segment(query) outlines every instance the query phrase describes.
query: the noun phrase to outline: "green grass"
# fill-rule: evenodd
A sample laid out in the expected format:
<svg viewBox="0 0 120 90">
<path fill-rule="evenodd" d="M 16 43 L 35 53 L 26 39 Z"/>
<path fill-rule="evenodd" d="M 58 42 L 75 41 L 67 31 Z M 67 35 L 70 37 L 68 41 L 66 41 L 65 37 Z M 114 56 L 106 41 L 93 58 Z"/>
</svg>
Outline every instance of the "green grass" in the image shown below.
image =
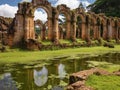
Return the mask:
<svg viewBox="0 0 120 90">
<path fill-rule="evenodd" d="M 120 52 L 120 45 L 116 45 L 118 46 L 114 46 L 116 47 L 111 49 L 112 48 L 109 48 L 100 46 L 102 47 L 89 47 L 75 48 L 71 49 L 70 47 L 70 49 L 66 49 L 51 51 L 26 51 L 12 50 L 8 52 L 0 53 L 0 63 L 27 63 L 32 61 L 41 60 L 46 59 L 44 60 L 49 60 L 55 57 L 62 56 L 69 56 L 73 57 L 79 54 L 91 54 L 89 55 L 103 54 L 111 52 Z"/>
<path fill-rule="evenodd" d="M 76 39 L 77 43 L 81 43 L 85 44 L 88 43 L 84 40 L 80 39 Z"/>
<path fill-rule="evenodd" d="M 60 39 L 59 42 L 62 44 L 70 44 L 73 43 L 69 40 Z"/>
<path fill-rule="evenodd" d="M 107 62 L 102 62 L 104 61 L 100 62 L 102 61 L 86 61 L 88 62 L 88 66 L 91 67 L 96 67 L 107 70 L 107 71 L 111 72 L 120 70 L 120 65 L 119 64 L 115 64 Z"/>
<path fill-rule="evenodd" d="M 86 84 L 87 85 L 92 87 L 96 90 L 120 90 L 120 76 L 113 76 L 115 75 L 109 76 L 102 76 L 104 75 L 99 76 L 95 75 L 92 75 L 87 79 Z"/>
<path fill-rule="evenodd" d="M 51 45 L 53 43 L 50 41 L 46 40 L 41 42 L 43 43 L 41 44 L 46 45 Z"/>
</svg>

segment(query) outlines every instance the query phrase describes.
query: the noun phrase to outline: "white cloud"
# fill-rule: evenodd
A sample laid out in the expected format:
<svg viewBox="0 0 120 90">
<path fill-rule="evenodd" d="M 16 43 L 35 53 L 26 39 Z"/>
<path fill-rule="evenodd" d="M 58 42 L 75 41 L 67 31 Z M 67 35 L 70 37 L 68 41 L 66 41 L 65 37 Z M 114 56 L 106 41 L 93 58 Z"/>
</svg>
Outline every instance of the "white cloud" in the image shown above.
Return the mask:
<svg viewBox="0 0 120 90">
<path fill-rule="evenodd" d="M 58 0 L 55 5 L 56 6 L 62 4 L 66 4 L 70 9 L 74 9 L 78 7 L 80 3 L 78 0 Z"/>
<path fill-rule="evenodd" d="M 21 2 L 31 2 L 33 0 L 21 0 Z"/>
<path fill-rule="evenodd" d="M 89 5 L 90 3 L 86 0 L 58 0 L 55 5 L 56 6 L 62 4 L 66 4 L 70 9 L 74 9 L 78 7 L 81 1 L 84 7 L 85 7 Z"/>
<path fill-rule="evenodd" d="M 17 12 L 18 8 L 18 6 L 11 6 L 7 4 L 2 4 L 4 5 L 0 5 L 0 16 L 9 17 L 13 18 L 14 16 L 15 18 L 15 13 Z M 82 2 L 84 6 L 88 6 L 90 3 L 86 0 L 82 1 L 84 0 L 79 1 L 81 0 L 59 0 L 53 5 L 56 6 L 61 4 L 65 4 L 72 9 L 74 9 L 78 7 L 80 3 L 81 2 Z M 41 21 L 46 22 L 47 20 L 47 16 L 46 12 L 42 11 L 37 11 L 36 9 L 35 14 L 35 18 L 33 19 L 37 20 L 35 19 L 40 19 Z M 26 1 L 32 1 L 30 0 L 21 0 L 21 2 Z"/>
<path fill-rule="evenodd" d="M 15 13 L 17 12 L 18 8 L 17 6 L 11 6 L 7 4 L 2 4 L 4 5 L 0 5 L 0 16 L 9 17 L 13 18 L 14 16 L 15 18 Z"/>
<path fill-rule="evenodd" d="M 34 16 L 34 20 L 40 19 L 41 21 L 46 22 L 47 20 L 47 13 L 44 11 L 43 10 L 41 11 L 36 10 L 34 14 L 35 18 Z"/>
</svg>

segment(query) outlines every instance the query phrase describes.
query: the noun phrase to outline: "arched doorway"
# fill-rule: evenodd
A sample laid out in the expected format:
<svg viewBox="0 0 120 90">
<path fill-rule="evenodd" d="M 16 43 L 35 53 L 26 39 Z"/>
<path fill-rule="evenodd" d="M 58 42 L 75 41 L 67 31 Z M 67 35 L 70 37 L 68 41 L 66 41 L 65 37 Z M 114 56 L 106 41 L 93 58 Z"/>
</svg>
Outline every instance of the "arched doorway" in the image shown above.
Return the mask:
<svg viewBox="0 0 120 90">
<path fill-rule="evenodd" d="M 45 39 L 52 40 L 53 36 L 52 38 L 53 34 L 52 36 L 53 32 L 52 34 L 52 7 L 50 3 L 46 0 L 32 0 L 32 3 L 25 3 L 25 6 L 23 2 L 19 8 L 21 8 L 25 11 L 24 9 L 26 9 L 25 16 L 27 16 L 23 18 L 25 18 L 25 25 L 24 26 L 25 30 L 24 28 L 25 32 L 25 37 L 26 41 L 28 39 L 35 39 L 35 32 L 34 19 L 35 15 L 34 15 L 36 12 L 38 8 L 38 11 L 41 11 L 42 14 L 47 13 L 48 28 L 48 33 L 46 37 L 45 38 Z M 42 16 L 39 17 L 43 19 L 45 16 L 42 17 Z M 41 14 L 37 13 L 38 16 Z M 22 5 L 23 3 L 23 7 Z M 26 7 L 28 8 L 25 8 Z M 39 10 L 40 9 L 42 10 Z"/>
<path fill-rule="evenodd" d="M 55 25 L 54 23 L 54 29 L 56 33 L 56 34 L 55 38 L 58 39 L 59 39 L 59 24 L 60 26 L 59 20 L 59 16 L 63 16 L 64 18 L 62 25 L 62 29 L 64 34 L 63 36 L 65 36 L 63 38 L 67 39 L 71 39 L 71 19 L 70 8 L 69 8 L 65 5 L 58 5 L 56 11 L 56 13 L 54 19 L 55 23 L 54 21 Z"/>
<path fill-rule="evenodd" d="M 80 16 L 77 16 L 76 27 L 76 38 L 78 39 L 82 38 L 82 20 Z"/>
<path fill-rule="evenodd" d="M 67 32 L 67 26 L 65 25 L 67 25 L 66 21 L 66 17 L 65 14 L 59 14 L 58 21 L 59 26 L 58 24 L 59 27 L 58 29 L 59 29 L 58 31 L 58 35 L 59 39 L 66 39 L 67 37 L 66 38 L 67 34 L 66 36 Z"/>
<path fill-rule="evenodd" d="M 48 38 L 48 31 L 47 26 L 45 26 L 46 21 L 47 23 L 47 17 L 48 17 L 47 13 L 44 9 L 40 8 L 39 8 L 35 10 L 34 16 L 34 20 L 35 24 L 34 22 L 35 31 L 35 35 L 37 40 L 42 41 L 43 40 L 47 40 Z"/>
<path fill-rule="evenodd" d="M 99 17 L 97 17 L 96 22 L 96 31 L 97 39 L 99 40 L 101 36 L 101 21 Z"/>
</svg>

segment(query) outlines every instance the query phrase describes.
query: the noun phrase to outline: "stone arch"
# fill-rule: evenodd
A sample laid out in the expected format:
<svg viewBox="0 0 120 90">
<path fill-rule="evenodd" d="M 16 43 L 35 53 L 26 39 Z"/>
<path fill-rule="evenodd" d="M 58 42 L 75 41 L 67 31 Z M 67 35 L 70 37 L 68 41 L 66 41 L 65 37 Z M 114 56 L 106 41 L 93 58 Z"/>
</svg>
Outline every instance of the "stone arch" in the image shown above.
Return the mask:
<svg viewBox="0 0 120 90">
<path fill-rule="evenodd" d="M 91 27 L 90 26 L 91 30 L 90 28 L 92 35 L 92 39 L 97 39 L 97 31 L 96 18 L 97 18 L 96 14 L 92 13 L 91 14 L 91 25 L 90 23 Z"/>
<path fill-rule="evenodd" d="M 85 27 L 85 15 L 86 17 L 85 12 L 83 9 L 84 8 L 77 8 L 75 11 L 75 20 L 77 24 L 77 20 L 78 16 L 81 20 L 81 24 L 80 22 L 79 26 L 81 30 L 80 29 L 81 33 L 80 38 L 84 40 L 86 37 L 85 30 L 86 32 Z M 78 25 L 75 26 L 77 27 Z M 76 31 L 77 32 L 77 28 Z M 78 30 L 78 32 L 79 32 L 79 31 Z M 76 33 L 76 34 L 77 34 L 78 33 Z"/>
<path fill-rule="evenodd" d="M 107 26 L 107 17 L 102 13 L 100 14 L 99 14 L 101 22 L 100 25 L 100 37 L 104 39 L 105 40 L 106 40 L 108 35 Z"/>
<path fill-rule="evenodd" d="M 15 24 L 14 22 L 15 32 L 16 30 L 14 37 L 14 44 L 18 44 L 20 42 L 24 39 L 25 41 L 29 39 L 35 39 L 35 35 L 34 24 L 34 13 L 37 8 L 41 8 L 45 10 L 47 12 L 48 16 L 48 29 L 49 27 L 48 35 L 48 39 L 51 40 L 52 40 L 53 33 L 52 32 L 52 7 L 50 3 L 46 0 L 32 0 L 32 2 L 27 2 L 19 3 L 18 6 L 18 10 L 16 15 L 15 16 L 15 22 L 14 20 Z"/>
<path fill-rule="evenodd" d="M 100 35 L 101 31 L 101 18 L 98 14 L 96 17 L 96 24 L 95 22 L 96 26 L 96 35 L 97 37 L 95 38 L 99 40 L 101 37 L 101 33 Z"/>
<path fill-rule="evenodd" d="M 86 41 L 90 41 L 90 29 L 91 19 L 91 15 L 90 14 L 86 14 L 85 20 L 86 28 Z"/>
<path fill-rule="evenodd" d="M 112 33 L 112 37 L 110 38 L 117 40 L 118 40 L 118 34 L 117 36 L 118 32 L 117 34 L 118 30 L 118 22 L 117 18 L 113 18 L 112 16 L 111 21 Z"/>
<path fill-rule="evenodd" d="M 47 0 L 32 0 L 32 5 L 31 6 L 29 6 L 29 8 L 27 9 L 27 13 L 29 15 L 32 14 L 31 16 L 34 16 L 35 11 L 37 8 L 41 8 L 44 9 L 46 11 L 48 17 L 47 19 L 48 19 L 48 36 L 47 36 L 50 41 L 52 39 L 52 20 L 51 20 L 52 19 L 52 7 L 51 4 Z M 31 19 L 34 19 L 31 17 Z M 33 21 L 33 20 L 32 21 Z M 32 22 L 31 22 L 32 23 Z"/>
<path fill-rule="evenodd" d="M 71 13 L 70 9 L 71 8 L 69 8 L 65 5 L 61 4 L 63 5 L 58 5 L 57 8 L 56 12 L 55 19 L 57 23 L 56 22 L 57 25 L 54 26 L 57 27 L 57 34 L 58 34 L 58 18 L 60 14 L 64 14 L 64 15 L 66 18 L 66 39 L 70 39 L 71 35 L 70 37 L 71 33 L 70 30 L 71 32 L 70 28 L 71 29 L 70 27 L 71 23 L 71 15 L 70 11 Z M 58 36 L 58 35 L 57 35 L 57 36 Z"/>
<path fill-rule="evenodd" d="M 84 31 L 84 25 L 83 25 L 85 21 L 84 16 L 81 14 L 77 14 L 76 17 L 76 37 L 79 38 L 84 39 L 84 33 L 85 29 Z"/>
<path fill-rule="evenodd" d="M 96 40 L 96 26 L 95 28 L 96 20 L 96 15 L 94 13 L 90 12 L 90 23 L 89 21 L 90 25 L 90 39 L 94 40 L 95 38 Z"/>
</svg>

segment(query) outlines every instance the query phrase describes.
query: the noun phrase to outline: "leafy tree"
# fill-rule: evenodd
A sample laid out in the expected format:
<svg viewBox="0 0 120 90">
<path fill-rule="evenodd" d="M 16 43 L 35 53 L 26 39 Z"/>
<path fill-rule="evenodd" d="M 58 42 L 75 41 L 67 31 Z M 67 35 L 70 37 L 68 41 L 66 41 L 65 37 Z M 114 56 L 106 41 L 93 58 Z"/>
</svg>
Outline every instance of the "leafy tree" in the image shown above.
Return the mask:
<svg viewBox="0 0 120 90">
<path fill-rule="evenodd" d="M 96 0 L 95 2 L 87 7 L 88 9 L 96 13 L 104 13 L 108 16 L 120 17 L 120 0 Z"/>
</svg>

